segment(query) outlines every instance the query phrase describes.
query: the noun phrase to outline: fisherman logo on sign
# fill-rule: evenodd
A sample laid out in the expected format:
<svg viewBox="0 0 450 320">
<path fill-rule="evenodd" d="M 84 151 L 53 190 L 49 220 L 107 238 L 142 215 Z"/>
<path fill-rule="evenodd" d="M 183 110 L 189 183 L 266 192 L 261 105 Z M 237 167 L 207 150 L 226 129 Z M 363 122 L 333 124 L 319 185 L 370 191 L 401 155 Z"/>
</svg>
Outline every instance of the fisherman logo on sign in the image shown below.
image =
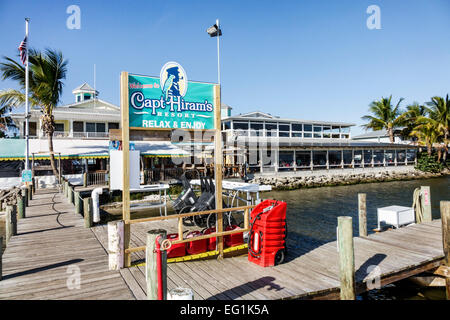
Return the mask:
<svg viewBox="0 0 450 320">
<path fill-rule="evenodd" d="M 161 70 L 159 78 L 129 74 L 129 105 L 130 127 L 169 129 L 198 129 L 203 130 L 214 129 L 214 108 L 213 104 L 214 98 L 214 84 L 188 81 L 186 73 L 182 67 L 177 62 L 167 62 Z"/>
<path fill-rule="evenodd" d="M 167 102 L 170 97 L 184 97 L 186 93 L 187 89 L 187 77 L 185 72 L 183 68 L 178 63 L 174 62 L 168 62 L 162 67 L 160 74 L 160 82 L 162 85 L 162 92 Z"/>
</svg>

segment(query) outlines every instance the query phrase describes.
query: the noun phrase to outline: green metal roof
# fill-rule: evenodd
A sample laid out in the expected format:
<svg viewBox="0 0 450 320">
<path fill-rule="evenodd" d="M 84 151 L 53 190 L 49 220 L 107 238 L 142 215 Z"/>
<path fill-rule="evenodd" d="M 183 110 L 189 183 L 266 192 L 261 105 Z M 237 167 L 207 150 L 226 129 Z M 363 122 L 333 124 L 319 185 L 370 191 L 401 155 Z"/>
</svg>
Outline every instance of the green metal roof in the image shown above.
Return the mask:
<svg viewBox="0 0 450 320">
<path fill-rule="evenodd" d="M 0 139 L 0 159 L 8 158 L 8 160 L 16 160 L 16 158 L 20 158 L 23 159 L 25 155 L 25 140 L 23 139 L 14 139 L 2 138 L 4 139 Z"/>
</svg>

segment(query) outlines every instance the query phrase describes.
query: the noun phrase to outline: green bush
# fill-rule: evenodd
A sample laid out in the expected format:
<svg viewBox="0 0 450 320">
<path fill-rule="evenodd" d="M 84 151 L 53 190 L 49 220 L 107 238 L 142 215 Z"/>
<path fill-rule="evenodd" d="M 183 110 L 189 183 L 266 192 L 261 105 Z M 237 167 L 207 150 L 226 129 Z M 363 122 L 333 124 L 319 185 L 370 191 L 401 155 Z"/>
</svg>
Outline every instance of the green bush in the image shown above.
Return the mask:
<svg viewBox="0 0 450 320">
<path fill-rule="evenodd" d="M 437 161 L 437 155 L 433 153 L 430 157 L 427 153 L 423 152 L 418 154 L 417 162 L 417 166 L 415 168 L 421 171 L 426 172 L 438 173 L 444 170 L 444 164 L 440 162 Z"/>
</svg>

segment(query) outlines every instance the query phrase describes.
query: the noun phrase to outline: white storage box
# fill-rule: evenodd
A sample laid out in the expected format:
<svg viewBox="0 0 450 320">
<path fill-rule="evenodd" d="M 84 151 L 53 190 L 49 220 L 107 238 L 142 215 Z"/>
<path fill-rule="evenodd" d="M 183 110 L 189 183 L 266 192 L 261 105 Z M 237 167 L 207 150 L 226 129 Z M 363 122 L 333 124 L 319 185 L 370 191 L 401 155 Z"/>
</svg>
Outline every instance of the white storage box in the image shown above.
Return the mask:
<svg viewBox="0 0 450 320">
<path fill-rule="evenodd" d="M 415 223 L 415 215 L 413 207 L 395 206 L 387 206 L 389 207 L 377 208 L 378 224 L 378 229 L 380 229 L 380 224 L 383 223 L 386 225 L 391 225 L 397 228 L 404 225 Z"/>
</svg>

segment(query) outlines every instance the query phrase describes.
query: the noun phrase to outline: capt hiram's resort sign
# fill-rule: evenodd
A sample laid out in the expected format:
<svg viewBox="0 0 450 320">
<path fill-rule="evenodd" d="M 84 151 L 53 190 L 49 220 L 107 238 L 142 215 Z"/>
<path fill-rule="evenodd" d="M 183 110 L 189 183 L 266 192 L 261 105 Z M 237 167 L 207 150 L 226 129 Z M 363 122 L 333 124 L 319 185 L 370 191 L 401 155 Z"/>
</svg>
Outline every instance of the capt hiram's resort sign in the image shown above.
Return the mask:
<svg viewBox="0 0 450 320">
<path fill-rule="evenodd" d="M 175 129 L 202 130 L 210 130 L 215 129 L 214 118 L 214 84 L 200 82 L 188 81 L 186 73 L 182 66 L 175 62 L 168 62 L 162 67 L 159 78 L 155 77 L 130 74 L 128 76 L 129 116 L 129 127 L 134 128 Z"/>
</svg>

